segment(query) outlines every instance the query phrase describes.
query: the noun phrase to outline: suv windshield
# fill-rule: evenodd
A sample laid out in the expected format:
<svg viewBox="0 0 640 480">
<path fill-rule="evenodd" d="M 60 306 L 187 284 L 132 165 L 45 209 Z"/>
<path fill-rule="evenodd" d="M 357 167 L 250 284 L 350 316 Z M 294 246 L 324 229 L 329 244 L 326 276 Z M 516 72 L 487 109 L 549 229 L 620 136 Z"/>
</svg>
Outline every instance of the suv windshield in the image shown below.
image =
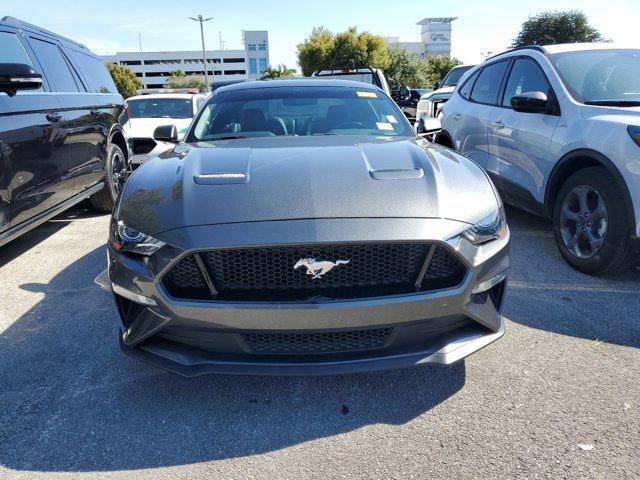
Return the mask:
<svg viewBox="0 0 640 480">
<path fill-rule="evenodd" d="M 640 50 L 628 49 L 614 49 L 610 50 L 595 50 L 561 53 L 548 56 L 568 90 L 577 101 L 587 104 L 630 106 L 640 105 Z"/>
<path fill-rule="evenodd" d="M 186 142 L 204 141 L 250 137 L 328 135 L 414 136 L 413 130 L 397 106 L 382 92 L 364 87 L 298 86 L 292 87 L 246 88 L 215 93 L 201 111 L 189 133 Z"/>
<path fill-rule="evenodd" d="M 471 66 L 464 66 L 460 67 L 455 67 L 451 69 L 444 79 L 440 88 L 450 86 L 456 86 L 462 77 L 469 69 L 474 68 Z"/>
<path fill-rule="evenodd" d="M 183 98 L 146 98 L 142 99 L 135 99 L 127 100 L 127 106 L 130 118 L 165 118 L 184 119 L 193 117 L 192 100 Z"/>
</svg>

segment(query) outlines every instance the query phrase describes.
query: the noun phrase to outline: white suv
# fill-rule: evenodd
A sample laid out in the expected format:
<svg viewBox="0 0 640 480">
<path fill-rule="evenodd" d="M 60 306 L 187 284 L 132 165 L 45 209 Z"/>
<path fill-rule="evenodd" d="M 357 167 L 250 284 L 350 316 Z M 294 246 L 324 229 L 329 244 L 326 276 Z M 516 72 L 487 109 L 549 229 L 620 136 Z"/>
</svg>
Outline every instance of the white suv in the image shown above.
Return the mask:
<svg viewBox="0 0 640 480">
<path fill-rule="evenodd" d="M 493 57 L 470 71 L 463 77 L 454 95 L 442 108 L 442 130 L 435 141 L 458 150 L 486 169 L 507 202 L 535 213 L 551 217 L 558 246 L 566 261 L 579 270 L 591 274 L 609 274 L 629 268 L 637 263 L 640 232 L 640 49 L 621 48 L 613 44 L 570 44 L 516 49 Z"/>
</svg>

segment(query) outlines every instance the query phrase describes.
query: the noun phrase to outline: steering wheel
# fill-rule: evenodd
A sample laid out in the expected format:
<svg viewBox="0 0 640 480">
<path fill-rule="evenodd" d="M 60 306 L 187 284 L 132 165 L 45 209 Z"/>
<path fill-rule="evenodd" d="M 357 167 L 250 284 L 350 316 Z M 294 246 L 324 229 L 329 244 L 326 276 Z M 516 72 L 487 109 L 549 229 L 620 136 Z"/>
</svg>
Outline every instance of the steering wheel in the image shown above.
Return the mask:
<svg viewBox="0 0 640 480">
<path fill-rule="evenodd" d="M 361 128 L 365 128 L 365 126 L 362 122 L 356 121 L 353 121 L 349 122 L 344 122 L 330 129 L 333 130 L 340 129 Z"/>
</svg>

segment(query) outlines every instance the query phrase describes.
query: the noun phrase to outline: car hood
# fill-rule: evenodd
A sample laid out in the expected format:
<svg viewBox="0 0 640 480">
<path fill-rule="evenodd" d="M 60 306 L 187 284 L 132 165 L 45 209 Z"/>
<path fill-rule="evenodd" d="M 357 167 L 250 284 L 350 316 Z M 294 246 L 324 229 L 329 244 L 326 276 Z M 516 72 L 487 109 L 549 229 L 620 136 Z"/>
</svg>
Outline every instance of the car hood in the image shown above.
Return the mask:
<svg viewBox="0 0 640 480">
<path fill-rule="evenodd" d="M 123 128 L 128 137 L 133 138 L 153 138 L 154 131 L 158 126 L 167 125 L 175 125 L 179 133 L 180 132 L 187 129 L 193 119 L 156 118 L 131 118 L 124 124 Z"/>
<path fill-rule="evenodd" d="M 421 138 L 397 139 L 345 136 L 319 136 L 315 137 L 271 137 L 179 145 L 148 162 L 135 171 L 126 184 L 115 215 L 129 227 L 151 234 L 186 226 L 300 219 L 353 218 L 445 218 L 473 224 L 490 214 L 498 205 L 494 188 L 482 170 L 472 162 L 448 149 L 431 144 Z"/>
<path fill-rule="evenodd" d="M 433 96 L 441 94 L 449 94 L 453 93 L 456 87 L 454 86 L 448 86 L 433 91 L 426 94 L 421 97 L 421 100 L 427 100 Z"/>
</svg>

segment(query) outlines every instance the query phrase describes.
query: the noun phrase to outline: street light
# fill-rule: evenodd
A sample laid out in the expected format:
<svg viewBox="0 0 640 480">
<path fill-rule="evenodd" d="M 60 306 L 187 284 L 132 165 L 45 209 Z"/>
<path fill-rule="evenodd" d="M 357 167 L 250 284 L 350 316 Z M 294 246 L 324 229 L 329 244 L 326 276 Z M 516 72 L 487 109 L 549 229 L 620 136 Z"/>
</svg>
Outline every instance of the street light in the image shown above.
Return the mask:
<svg viewBox="0 0 640 480">
<path fill-rule="evenodd" d="M 202 46 L 203 60 L 204 64 L 205 84 L 205 91 L 208 92 L 209 90 L 208 69 L 206 55 L 204 36 L 203 29 L 203 23 L 212 19 L 211 17 L 205 19 L 202 15 L 198 15 L 198 18 L 188 17 L 192 20 L 197 21 L 200 23 Z"/>
</svg>

